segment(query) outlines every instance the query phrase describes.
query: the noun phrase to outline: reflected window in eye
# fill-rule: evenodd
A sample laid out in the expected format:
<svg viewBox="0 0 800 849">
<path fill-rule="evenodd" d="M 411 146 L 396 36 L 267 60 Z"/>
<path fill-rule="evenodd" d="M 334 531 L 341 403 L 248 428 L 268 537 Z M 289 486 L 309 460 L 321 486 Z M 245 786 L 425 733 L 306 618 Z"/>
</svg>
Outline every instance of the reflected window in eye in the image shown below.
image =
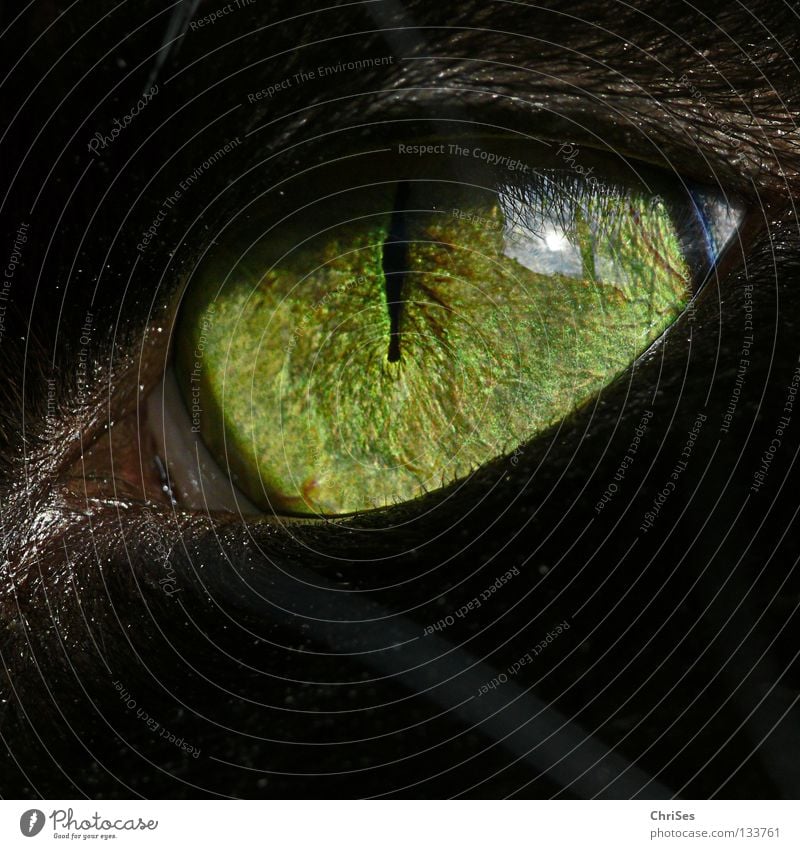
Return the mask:
<svg viewBox="0 0 800 849">
<path fill-rule="evenodd" d="M 463 140 L 457 149 L 492 154 L 453 157 L 450 142 L 394 146 L 392 150 L 366 153 L 347 170 L 335 161 L 309 167 L 224 227 L 188 284 L 175 332 L 175 372 L 184 430 L 202 438 L 205 473 L 218 482 L 230 477 L 249 510 L 299 516 L 345 515 L 404 502 L 464 478 L 479 467 L 545 432 L 619 376 L 671 326 L 701 287 L 743 218 L 741 208 L 710 188 L 688 189 L 684 182 L 642 165 L 597 158 L 590 175 L 565 166 L 550 145 L 494 138 Z"/>
</svg>

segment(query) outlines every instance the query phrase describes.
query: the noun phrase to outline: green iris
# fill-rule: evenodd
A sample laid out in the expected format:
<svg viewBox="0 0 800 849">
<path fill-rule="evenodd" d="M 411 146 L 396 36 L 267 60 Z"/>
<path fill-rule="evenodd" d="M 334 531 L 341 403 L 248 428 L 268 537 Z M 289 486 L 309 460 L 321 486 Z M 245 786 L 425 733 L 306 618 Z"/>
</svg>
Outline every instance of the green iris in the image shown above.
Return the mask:
<svg viewBox="0 0 800 849">
<path fill-rule="evenodd" d="M 689 298 L 690 271 L 669 210 L 646 191 L 589 181 L 554 170 L 492 188 L 426 177 L 344 190 L 269 229 L 237 262 L 222 253 L 204 267 L 188 290 L 178 327 L 176 358 L 179 381 L 197 432 L 252 502 L 267 510 L 300 515 L 352 513 L 408 500 L 462 478 L 560 421 L 629 366 L 683 311 Z"/>
</svg>

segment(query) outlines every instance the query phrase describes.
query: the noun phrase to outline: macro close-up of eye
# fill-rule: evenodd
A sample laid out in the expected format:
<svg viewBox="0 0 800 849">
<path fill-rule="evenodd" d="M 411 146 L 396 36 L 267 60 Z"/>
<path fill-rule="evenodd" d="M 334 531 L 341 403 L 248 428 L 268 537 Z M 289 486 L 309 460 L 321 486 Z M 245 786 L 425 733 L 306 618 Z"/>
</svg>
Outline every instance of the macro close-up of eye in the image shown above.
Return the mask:
<svg viewBox="0 0 800 849">
<path fill-rule="evenodd" d="M 462 847 L 528 841 L 620 849 L 685 838 L 789 844 L 798 820 L 800 705 L 797 461 L 800 456 L 800 229 L 796 213 L 800 186 L 800 17 L 785 1 L 447 0 L 191 0 L 90 3 L 85 0 L 33 0 L 18 9 L 0 9 L 2 93 L 0 220 L 0 845 L 37 836 L 217 845 L 418 842 L 421 834 Z M 449 799 L 488 801 L 450 814 Z M 390 827 L 379 798 L 401 806 Z"/>
<path fill-rule="evenodd" d="M 343 174 L 340 160 L 323 162 L 268 189 L 217 233 L 189 280 L 174 333 L 175 387 L 185 406 L 183 429 L 200 435 L 212 456 L 246 498 L 237 503 L 289 515 L 340 515 L 398 504 L 459 480 L 557 424 L 625 370 L 663 334 L 697 294 L 734 236 L 742 217 L 741 207 L 718 191 L 703 191 L 645 166 L 584 153 L 577 167 L 575 145 L 459 137 L 459 141 L 407 143 L 357 157 L 358 169 Z"/>
</svg>

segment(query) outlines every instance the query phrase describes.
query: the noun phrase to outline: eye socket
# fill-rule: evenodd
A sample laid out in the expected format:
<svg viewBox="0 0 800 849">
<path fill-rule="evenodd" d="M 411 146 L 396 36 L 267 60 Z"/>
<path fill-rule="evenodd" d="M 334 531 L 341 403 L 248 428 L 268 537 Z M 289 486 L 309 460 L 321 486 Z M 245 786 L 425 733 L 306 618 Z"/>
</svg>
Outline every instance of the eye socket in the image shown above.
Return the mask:
<svg viewBox="0 0 800 849">
<path fill-rule="evenodd" d="M 464 142 L 432 140 L 363 155 L 354 169 L 326 163 L 298 175 L 226 227 L 187 286 L 175 337 L 175 378 L 192 427 L 216 463 L 259 510 L 292 516 L 346 515 L 406 501 L 460 479 L 553 426 L 616 378 L 676 320 L 708 275 L 742 218 L 741 210 L 708 188 L 694 190 L 655 171 L 584 156 L 579 168 L 564 149 L 524 146 L 494 137 Z"/>
</svg>

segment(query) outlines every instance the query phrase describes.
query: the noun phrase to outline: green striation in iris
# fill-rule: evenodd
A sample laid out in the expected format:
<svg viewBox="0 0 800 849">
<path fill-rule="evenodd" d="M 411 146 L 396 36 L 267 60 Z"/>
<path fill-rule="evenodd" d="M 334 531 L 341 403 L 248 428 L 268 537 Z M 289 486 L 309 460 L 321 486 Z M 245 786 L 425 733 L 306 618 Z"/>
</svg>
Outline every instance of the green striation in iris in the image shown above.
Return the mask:
<svg viewBox="0 0 800 849">
<path fill-rule="evenodd" d="M 382 260 L 392 221 L 394 186 L 378 187 L 340 205 L 326 208 L 321 231 L 306 220 L 267 235 L 236 264 L 218 259 L 204 268 L 189 290 L 181 313 L 176 358 L 179 382 L 206 444 L 253 502 L 267 510 L 302 515 L 352 513 L 408 500 L 461 478 L 560 421 L 629 366 L 681 313 L 689 299 L 689 270 L 668 211 L 645 194 L 551 176 L 537 193 L 506 189 L 494 192 L 426 179 L 413 184 L 404 206 L 405 264 L 398 317 L 399 359 L 388 358 L 391 328 Z M 351 222 L 331 226 L 329 222 L 356 215 Z"/>
</svg>

